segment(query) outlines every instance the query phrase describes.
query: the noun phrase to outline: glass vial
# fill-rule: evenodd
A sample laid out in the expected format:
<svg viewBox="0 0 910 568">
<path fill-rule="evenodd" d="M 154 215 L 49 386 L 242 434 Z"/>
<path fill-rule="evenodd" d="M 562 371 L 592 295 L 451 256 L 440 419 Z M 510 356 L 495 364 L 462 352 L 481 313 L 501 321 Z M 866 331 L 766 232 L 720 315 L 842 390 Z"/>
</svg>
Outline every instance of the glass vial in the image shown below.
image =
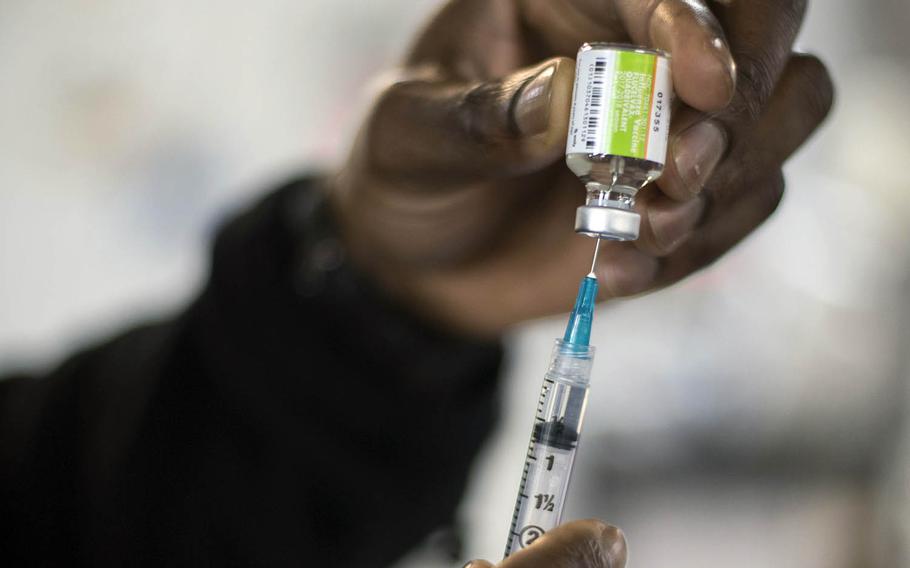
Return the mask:
<svg viewBox="0 0 910 568">
<path fill-rule="evenodd" d="M 642 187 L 660 176 L 665 164 L 673 93 L 671 80 L 669 54 L 660 50 L 610 43 L 586 43 L 579 49 L 566 156 L 567 166 L 584 182 L 587 192 L 586 202 L 576 213 L 576 232 L 599 238 L 622 241 L 638 239 L 640 218 L 633 208 L 636 194 Z"/>
</svg>

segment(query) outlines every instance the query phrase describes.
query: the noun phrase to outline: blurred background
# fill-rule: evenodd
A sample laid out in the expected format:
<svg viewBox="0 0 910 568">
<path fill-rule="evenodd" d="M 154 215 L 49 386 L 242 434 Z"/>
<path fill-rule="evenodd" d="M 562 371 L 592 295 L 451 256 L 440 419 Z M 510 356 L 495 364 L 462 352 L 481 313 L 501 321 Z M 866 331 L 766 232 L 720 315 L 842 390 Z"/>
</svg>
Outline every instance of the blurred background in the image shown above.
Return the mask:
<svg viewBox="0 0 910 568">
<path fill-rule="evenodd" d="M 827 568 L 910 566 L 910 429 L 908 422 L 910 363 L 910 176 L 910 115 L 905 101 L 910 88 L 910 2 L 879 0 L 874 9 L 854 0 L 823 0 L 812 4 L 799 47 L 822 55 L 840 88 L 837 106 L 827 125 L 788 166 L 788 193 L 773 219 L 719 264 L 667 291 L 601 308 L 594 343 L 599 346 L 588 418 L 567 517 L 602 517 L 626 529 L 633 566 Z M 367 103 L 374 79 L 398 60 L 418 25 L 441 3 L 437 0 L 261 0 L 257 2 L 130 0 L 1 0 L 0 14 L 0 370 L 49 367 L 67 353 L 141 318 L 160 317 L 181 307 L 195 292 L 204 274 L 208 241 L 214 226 L 226 213 L 296 171 L 331 168 L 343 155 Z M 479 461 L 461 512 L 461 556 L 497 559 L 502 553 L 540 379 L 562 319 L 532 324 L 510 336 L 510 362 L 503 389 L 504 419 Z M 401 566 L 459 566 L 437 537 L 401 561 Z"/>
</svg>

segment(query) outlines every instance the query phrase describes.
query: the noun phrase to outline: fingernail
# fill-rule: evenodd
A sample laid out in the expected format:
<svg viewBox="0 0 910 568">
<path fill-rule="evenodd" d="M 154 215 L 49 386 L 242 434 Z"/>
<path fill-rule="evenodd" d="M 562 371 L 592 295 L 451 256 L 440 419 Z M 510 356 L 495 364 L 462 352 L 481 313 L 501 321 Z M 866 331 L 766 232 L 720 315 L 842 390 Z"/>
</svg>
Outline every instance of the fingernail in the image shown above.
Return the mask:
<svg viewBox="0 0 910 568">
<path fill-rule="evenodd" d="M 694 231 L 700 220 L 704 207 L 704 199 L 698 198 L 682 203 L 674 203 L 665 207 L 651 207 L 648 212 L 648 218 L 657 246 L 661 251 L 669 253 L 673 250 Z"/>
<path fill-rule="evenodd" d="M 720 67 L 726 83 L 729 98 L 732 99 L 735 93 L 736 83 L 736 66 L 728 45 L 721 37 L 716 37 L 711 40 L 709 49 L 712 51 Z"/>
<path fill-rule="evenodd" d="M 620 567 L 625 566 L 627 562 L 627 547 L 624 533 L 619 529 L 615 527 L 609 526 L 602 533 L 601 537 L 602 549 L 606 552 L 605 559 L 607 566 L 614 567 L 612 566 Z"/>
<path fill-rule="evenodd" d="M 529 135 L 537 134 L 545 131 L 549 123 L 550 113 L 551 83 L 556 69 L 556 65 L 549 65 L 523 84 L 520 90 L 513 112 L 513 119 L 520 134 Z"/>
<path fill-rule="evenodd" d="M 727 139 L 724 131 L 716 122 L 709 120 L 705 120 L 690 127 L 677 136 L 673 144 L 673 151 L 676 169 L 687 189 L 694 194 L 700 193 L 726 150 Z"/>
<path fill-rule="evenodd" d="M 474 561 L 469 561 L 463 565 L 462 568 L 470 568 L 474 563 Z"/>
</svg>

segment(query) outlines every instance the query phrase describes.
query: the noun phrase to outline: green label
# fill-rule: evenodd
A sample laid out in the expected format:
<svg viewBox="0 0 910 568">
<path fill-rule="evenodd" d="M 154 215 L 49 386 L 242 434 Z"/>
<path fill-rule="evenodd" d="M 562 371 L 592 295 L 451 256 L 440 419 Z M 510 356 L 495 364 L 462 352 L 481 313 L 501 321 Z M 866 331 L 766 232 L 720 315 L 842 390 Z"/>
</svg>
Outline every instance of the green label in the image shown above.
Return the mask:
<svg viewBox="0 0 910 568">
<path fill-rule="evenodd" d="M 611 154 L 640 158 L 645 158 L 649 133 L 649 122 L 652 100 L 656 55 L 622 51 L 617 54 L 615 72 L 613 78 L 610 114 L 605 136 L 605 146 Z"/>
</svg>

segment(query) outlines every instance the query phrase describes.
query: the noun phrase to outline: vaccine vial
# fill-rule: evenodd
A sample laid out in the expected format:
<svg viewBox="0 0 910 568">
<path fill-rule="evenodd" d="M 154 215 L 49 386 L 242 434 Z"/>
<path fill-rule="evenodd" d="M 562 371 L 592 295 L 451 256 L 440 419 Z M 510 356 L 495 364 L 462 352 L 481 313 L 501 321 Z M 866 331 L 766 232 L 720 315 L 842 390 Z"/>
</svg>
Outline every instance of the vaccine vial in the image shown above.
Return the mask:
<svg viewBox="0 0 910 568">
<path fill-rule="evenodd" d="M 575 231 L 594 237 L 619 241 L 636 240 L 639 235 L 640 217 L 633 209 L 636 194 L 643 186 L 659 177 L 665 166 L 671 106 L 673 96 L 669 54 L 661 50 L 611 43 L 586 43 L 579 49 L 566 155 L 567 166 L 586 185 L 586 204 L 577 209 Z"/>
</svg>

